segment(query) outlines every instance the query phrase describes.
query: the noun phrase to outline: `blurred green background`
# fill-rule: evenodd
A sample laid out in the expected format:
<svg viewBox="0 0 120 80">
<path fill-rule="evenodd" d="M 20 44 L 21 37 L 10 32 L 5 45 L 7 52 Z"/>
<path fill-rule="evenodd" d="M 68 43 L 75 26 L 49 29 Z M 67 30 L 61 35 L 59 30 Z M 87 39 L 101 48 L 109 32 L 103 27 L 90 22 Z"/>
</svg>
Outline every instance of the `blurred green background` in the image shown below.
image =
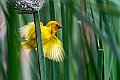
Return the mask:
<svg viewBox="0 0 120 80">
<path fill-rule="evenodd" d="M 119 77 L 120 71 L 120 36 L 119 38 L 120 32 L 120 1 L 118 0 L 45 0 L 45 2 L 43 6 L 39 11 L 40 15 L 40 21 L 44 23 L 45 26 L 49 21 L 54 20 L 59 22 L 63 27 L 63 28 L 58 31 L 56 35 L 62 42 L 66 55 L 66 57 L 64 61 L 59 62 L 55 62 L 46 58 L 44 63 L 45 65 L 46 80 L 120 80 L 120 75 Z M 26 56 L 21 47 L 20 42 L 22 42 L 22 40 L 19 33 L 19 28 L 28 23 L 29 22 L 33 22 L 34 20 L 33 14 L 18 14 L 14 11 L 8 11 L 6 1 L 8 0 L 0 0 L 0 80 L 40 80 L 39 67 L 37 52 L 33 49 L 30 51 L 29 56 Z"/>
</svg>

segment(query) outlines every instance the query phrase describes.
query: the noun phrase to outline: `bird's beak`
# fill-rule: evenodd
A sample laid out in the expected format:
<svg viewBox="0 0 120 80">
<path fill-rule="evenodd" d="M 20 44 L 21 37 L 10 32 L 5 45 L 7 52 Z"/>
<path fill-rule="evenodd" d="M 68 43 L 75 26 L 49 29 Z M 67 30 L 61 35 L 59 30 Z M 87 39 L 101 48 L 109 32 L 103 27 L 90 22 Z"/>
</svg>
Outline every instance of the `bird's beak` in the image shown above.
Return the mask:
<svg viewBox="0 0 120 80">
<path fill-rule="evenodd" d="M 60 28 L 64 28 L 61 26 L 62 25 L 58 26 L 58 30 Z"/>
</svg>

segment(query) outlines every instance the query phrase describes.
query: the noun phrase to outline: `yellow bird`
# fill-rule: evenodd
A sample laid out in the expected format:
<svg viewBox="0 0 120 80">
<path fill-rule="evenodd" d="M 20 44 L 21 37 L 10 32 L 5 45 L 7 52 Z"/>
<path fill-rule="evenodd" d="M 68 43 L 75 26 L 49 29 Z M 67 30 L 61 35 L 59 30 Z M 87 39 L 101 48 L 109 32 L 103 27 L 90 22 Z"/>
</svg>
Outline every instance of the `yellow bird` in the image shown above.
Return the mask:
<svg viewBox="0 0 120 80">
<path fill-rule="evenodd" d="M 46 57 L 52 60 L 59 62 L 63 60 L 65 55 L 65 53 L 61 42 L 55 35 L 55 34 L 58 30 L 59 29 L 63 27 L 56 21 L 51 21 L 49 22 L 48 22 L 46 26 L 45 25 L 44 27 L 42 22 L 40 22 L 41 31 L 42 43 L 43 47 L 44 57 Z M 33 48 L 37 49 L 36 35 L 34 22 L 31 22 L 26 25 L 20 28 L 19 29 L 19 33 L 20 31 L 21 38 L 25 40 L 26 41 L 21 43 L 23 47 L 23 48 L 27 54 L 28 54 L 31 49 Z"/>
</svg>

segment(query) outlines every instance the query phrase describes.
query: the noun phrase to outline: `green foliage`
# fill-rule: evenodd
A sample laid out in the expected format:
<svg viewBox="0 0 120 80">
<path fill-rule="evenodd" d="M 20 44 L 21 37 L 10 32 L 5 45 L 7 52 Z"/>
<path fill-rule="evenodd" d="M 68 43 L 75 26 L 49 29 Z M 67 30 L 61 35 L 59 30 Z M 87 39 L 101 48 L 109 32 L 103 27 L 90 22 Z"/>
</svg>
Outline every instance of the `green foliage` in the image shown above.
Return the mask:
<svg viewBox="0 0 120 80">
<path fill-rule="evenodd" d="M 42 8 L 39 12 L 41 16 L 39 16 L 37 12 L 34 15 L 30 14 L 17 14 L 14 9 L 12 10 L 7 9 L 7 5 L 6 5 L 5 1 L 0 0 L 0 6 L 4 15 L 6 23 L 5 24 L 7 25 L 1 25 L 0 28 L 0 80 L 41 80 L 39 79 L 46 80 L 120 80 L 120 75 L 119 77 L 120 71 L 120 37 L 119 38 L 120 31 L 120 27 L 119 29 L 120 23 L 120 11 L 119 9 L 120 5 L 120 1 L 116 0 L 61 0 L 47 0 Z M 22 50 L 20 43 L 23 40 L 20 38 L 19 31 L 19 27 L 24 26 L 22 25 L 26 24 L 31 21 L 35 21 L 37 26 L 36 31 L 41 32 L 37 29 L 39 29 L 39 19 L 40 19 L 40 21 L 44 23 L 44 25 L 51 20 L 55 20 L 59 22 L 63 27 L 63 29 L 58 31 L 56 35 L 62 42 L 66 55 L 64 61 L 60 62 L 60 63 L 52 61 L 46 58 L 43 58 L 42 54 L 38 55 L 35 49 L 31 50 L 29 56 L 27 57 Z M 42 49 L 41 44 L 40 37 L 38 37 L 38 47 L 38 53 L 42 53 Z M 7 28 L 6 32 L 4 31 L 3 27 Z M 5 33 L 3 38 L 1 34 Z M 37 36 L 41 35 L 37 34 Z"/>
</svg>

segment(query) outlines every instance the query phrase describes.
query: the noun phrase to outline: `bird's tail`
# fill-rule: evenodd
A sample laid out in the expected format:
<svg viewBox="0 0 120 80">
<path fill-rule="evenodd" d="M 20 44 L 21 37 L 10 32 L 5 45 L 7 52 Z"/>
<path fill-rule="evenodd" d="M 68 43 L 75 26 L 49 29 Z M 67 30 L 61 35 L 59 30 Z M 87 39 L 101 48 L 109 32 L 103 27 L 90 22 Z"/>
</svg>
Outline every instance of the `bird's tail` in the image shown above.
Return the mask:
<svg viewBox="0 0 120 80">
<path fill-rule="evenodd" d="M 27 43 L 29 42 L 21 42 L 21 44 L 23 48 L 23 50 L 24 50 L 27 55 L 31 49 L 31 46 Z"/>
</svg>

